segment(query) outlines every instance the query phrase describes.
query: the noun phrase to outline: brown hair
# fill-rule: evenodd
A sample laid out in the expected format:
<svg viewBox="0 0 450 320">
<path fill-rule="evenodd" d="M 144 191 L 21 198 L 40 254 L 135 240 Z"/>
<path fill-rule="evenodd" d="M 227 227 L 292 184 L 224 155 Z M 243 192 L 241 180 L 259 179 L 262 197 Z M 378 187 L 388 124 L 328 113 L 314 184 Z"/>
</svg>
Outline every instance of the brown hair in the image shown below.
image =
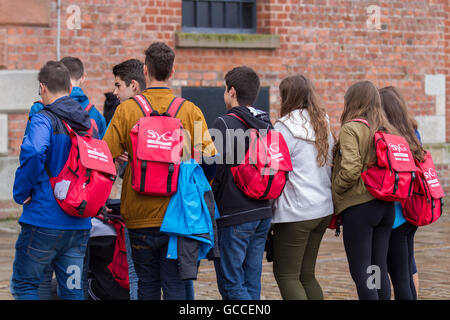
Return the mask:
<svg viewBox="0 0 450 320">
<path fill-rule="evenodd" d="M 70 75 L 69 71 L 65 65 L 61 62 L 55 61 L 48 61 L 40 70 L 38 74 L 38 81 L 43 84 L 47 86 L 48 90 L 53 93 L 58 93 L 63 92 L 69 94 L 71 82 L 70 81 Z"/>
<path fill-rule="evenodd" d="M 145 54 L 145 65 L 147 66 L 150 76 L 158 81 L 164 81 L 168 79 L 172 71 L 173 66 L 175 57 L 175 53 L 169 46 L 162 42 L 154 42 L 146 49 Z"/>
<path fill-rule="evenodd" d="M 254 70 L 249 67 L 245 66 L 240 66 L 234 68 L 227 73 L 224 78 L 228 92 L 233 86 L 236 91 L 236 97 L 239 105 L 246 106 L 252 106 L 255 102 L 259 93 L 260 87 L 260 82 L 259 78 L 257 74 Z"/>
<path fill-rule="evenodd" d="M 391 86 L 383 88 L 379 90 L 383 108 L 389 121 L 407 141 L 414 157 L 419 161 L 423 161 L 424 159 L 425 152 L 420 143 L 414 131 L 416 122 L 408 111 L 407 104 L 403 98 L 399 90 Z"/>
<path fill-rule="evenodd" d="M 298 109 L 307 109 L 315 135 L 315 145 L 317 152 L 317 158 L 316 158 L 318 166 L 321 167 L 327 164 L 329 145 L 328 137 L 330 133 L 329 125 L 327 118 L 326 111 L 319 99 L 311 82 L 302 75 L 296 75 L 285 78 L 281 81 L 279 88 L 281 99 L 281 116 L 289 115 L 294 111 Z"/>
<path fill-rule="evenodd" d="M 374 162 L 376 158 L 375 149 L 373 138 L 376 131 L 381 130 L 394 134 L 397 134 L 397 130 L 390 124 L 382 107 L 379 91 L 373 83 L 369 81 L 361 81 L 350 86 L 347 91 L 344 98 L 344 110 L 341 116 L 341 126 L 342 126 L 349 121 L 357 118 L 367 120 L 370 126 L 370 141 L 366 141 L 369 143 L 369 161 Z"/>
<path fill-rule="evenodd" d="M 114 76 L 119 78 L 124 81 L 127 87 L 130 85 L 132 80 L 135 80 L 139 84 L 141 92 L 146 88 L 146 84 L 143 69 L 143 63 L 136 59 L 129 59 L 118 64 L 113 67 L 112 71 Z"/>
<path fill-rule="evenodd" d="M 74 80 L 78 80 L 83 76 L 84 72 L 84 67 L 82 62 L 79 58 L 67 56 L 63 58 L 59 61 L 61 62 L 66 66 L 69 71 L 70 75 L 70 78 Z"/>
</svg>

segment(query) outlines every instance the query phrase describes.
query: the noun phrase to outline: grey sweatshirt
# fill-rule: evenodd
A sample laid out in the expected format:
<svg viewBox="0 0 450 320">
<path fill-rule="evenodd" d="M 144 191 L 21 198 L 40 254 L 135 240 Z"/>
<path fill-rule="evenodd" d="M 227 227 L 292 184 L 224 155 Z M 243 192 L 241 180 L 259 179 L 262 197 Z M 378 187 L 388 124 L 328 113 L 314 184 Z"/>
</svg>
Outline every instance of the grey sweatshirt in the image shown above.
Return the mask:
<svg viewBox="0 0 450 320">
<path fill-rule="evenodd" d="M 315 135 L 307 110 L 296 110 L 277 120 L 274 126 L 275 129 L 282 133 L 290 152 L 294 172 L 290 172 L 288 181 L 280 197 L 273 202 L 273 218 L 272 223 L 296 222 L 315 219 L 327 216 L 333 214 L 333 206 L 331 188 L 331 174 L 332 152 L 334 141 L 330 132 L 328 142 L 329 140 L 328 164 L 322 167 L 318 167 L 317 162 L 317 151 L 315 145 Z"/>
</svg>

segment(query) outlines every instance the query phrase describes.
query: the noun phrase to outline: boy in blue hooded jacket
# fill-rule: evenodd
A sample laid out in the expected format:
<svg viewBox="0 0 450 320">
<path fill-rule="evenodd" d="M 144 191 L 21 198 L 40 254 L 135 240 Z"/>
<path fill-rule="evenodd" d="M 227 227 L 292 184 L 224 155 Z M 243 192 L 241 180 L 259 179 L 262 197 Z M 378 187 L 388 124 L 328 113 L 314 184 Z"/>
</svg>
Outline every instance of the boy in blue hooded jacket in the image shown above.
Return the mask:
<svg viewBox="0 0 450 320">
<path fill-rule="evenodd" d="M 91 105 L 88 98 L 83 91 L 81 87 L 84 82 L 86 78 L 86 75 L 82 61 L 78 58 L 74 57 L 64 57 L 61 61 L 66 67 L 69 71 L 72 88 L 70 95 L 70 97 L 76 101 L 85 109 L 89 108 L 88 112 L 91 119 L 95 121 L 98 129 L 100 140 L 106 131 L 106 122 L 104 116 L 97 110 L 95 106 Z M 25 132 L 25 136 L 29 131 L 30 120 L 32 116 L 44 108 L 42 101 L 36 101 L 32 106 L 29 113 L 29 120 L 26 127 Z"/>
<path fill-rule="evenodd" d="M 23 211 L 19 220 L 21 230 L 16 245 L 16 251 L 11 282 L 11 292 L 15 299 L 23 299 L 30 300 L 39 299 L 39 286 L 51 269 L 55 270 L 59 288 L 60 297 L 64 299 L 84 299 L 81 283 L 84 256 L 91 226 L 91 219 L 73 217 L 65 213 L 56 202 L 46 168 L 52 176 L 57 176 L 65 165 L 71 148 L 71 141 L 62 119 L 77 132 L 89 130 L 91 126 L 90 117 L 80 104 L 68 96 L 71 88 L 69 71 L 61 62 L 49 61 L 43 66 L 38 75 L 40 94 L 45 107 L 30 120 L 29 131 L 22 141 L 20 156 L 20 165 L 16 172 L 13 190 L 13 197 L 16 202 L 23 205 Z"/>
</svg>

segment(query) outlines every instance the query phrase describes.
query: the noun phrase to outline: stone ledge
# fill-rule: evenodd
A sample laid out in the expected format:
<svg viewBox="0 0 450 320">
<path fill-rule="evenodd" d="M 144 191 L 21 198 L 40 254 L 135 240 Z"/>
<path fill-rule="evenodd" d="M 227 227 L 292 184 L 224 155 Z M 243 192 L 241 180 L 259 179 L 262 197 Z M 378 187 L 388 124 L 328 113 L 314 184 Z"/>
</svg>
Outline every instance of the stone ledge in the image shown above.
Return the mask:
<svg viewBox="0 0 450 320">
<path fill-rule="evenodd" d="M 424 149 L 429 151 L 431 154 L 433 158 L 433 162 L 437 165 L 450 165 L 450 143 L 433 143 L 435 144 L 428 143 L 424 143 L 423 145 Z"/>
<path fill-rule="evenodd" d="M 280 38 L 278 35 L 268 34 L 220 34 L 198 33 L 175 32 L 175 46 L 179 48 L 223 48 L 246 49 L 268 49 L 272 50 L 280 47 Z"/>
<path fill-rule="evenodd" d="M 37 77 L 39 70 L 0 70 L 0 87 L 3 92 L 9 93 L 0 95 L 0 113 L 23 112 L 29 112 L 30 108 L 34 101 L 40 100 L 38 93 L 39 84 Z"/>
<path fill-rule="evenodd" d="M 8 115 L 6 114 L 0 114 L 0 156 L 7 155 L 8 153 Z"/>
<path fill-rule="evenodd" d="M 50 26 L 51 0 L 12 0 L 10 1 L 0 1 L 0 25 L 10 25 L 33 26 Z"/>
<path fill-rule="evenodd" d="M 19 166 L 19 157 L 5 157 L 1 156 L 0 159 L 0 201 L 6 201 L 13 200 L 13 188 L 16 170 Z M 3 208 L 0 204 L 0 209 L 4 209 Z"/>
</svg>

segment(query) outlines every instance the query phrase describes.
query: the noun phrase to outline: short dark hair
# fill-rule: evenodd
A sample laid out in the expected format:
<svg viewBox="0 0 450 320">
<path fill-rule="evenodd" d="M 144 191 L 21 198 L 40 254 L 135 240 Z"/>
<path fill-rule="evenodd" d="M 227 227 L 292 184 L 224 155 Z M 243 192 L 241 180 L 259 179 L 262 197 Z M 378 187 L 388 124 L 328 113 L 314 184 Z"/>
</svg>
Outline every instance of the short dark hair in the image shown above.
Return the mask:
<svg viewBox="0 0 450 320">
<path fill-rule="evenodd" d="M 255 102 L 257 97 L 259 93 L 260 85 L 260 81 L 258 76 L 254 70 L 246 66 L 242 66 L 234 68 L 225 75 L 225 81 L 228 92 L 233 86 L 236 91 L 237 100 L 240 105 L 251 105 Z"/>
<path fill-rule="evenodd" d="M 38 74 L 38 81 L 46 86 L 50 92 L 54 93 L 61 92 L 65 92 L 69 93 L 71 84 L 69 71 L 62 62 L 54 61 L 48 61 L 40 70 Z"/>
<path fill-rule="evenodd" d="M 145 78 L 143 70 L 143 63 L 136 59 L 130 59 L 114 66 L 112 70 L 114 76 L 119 78 L 125 82 L 126 86 L 129 86 L 132 80 L 138 81 L 141 90 L 144 90 L 146 85 Z"/>
<path fill-rule="evenodd" d="M 158 81 L 164 81 L 168 79 L 172 70 L 174 62 L 175 57 L 175 53 L 169 46 L 162 42 L 154 42 L 149 46 L 145 52 L 145 63 L 148 69 L 150 76 Z"/>
<path fill-rule="evenodd" d="M 84 72 L 84 67 L 82 62 L 79 58 L 73 57 L 68 56 L 61 59 L 61 62 L 66 66 L 69 71 L 71 79 L 78 80 L 83 76 Z"/>
</svg>

